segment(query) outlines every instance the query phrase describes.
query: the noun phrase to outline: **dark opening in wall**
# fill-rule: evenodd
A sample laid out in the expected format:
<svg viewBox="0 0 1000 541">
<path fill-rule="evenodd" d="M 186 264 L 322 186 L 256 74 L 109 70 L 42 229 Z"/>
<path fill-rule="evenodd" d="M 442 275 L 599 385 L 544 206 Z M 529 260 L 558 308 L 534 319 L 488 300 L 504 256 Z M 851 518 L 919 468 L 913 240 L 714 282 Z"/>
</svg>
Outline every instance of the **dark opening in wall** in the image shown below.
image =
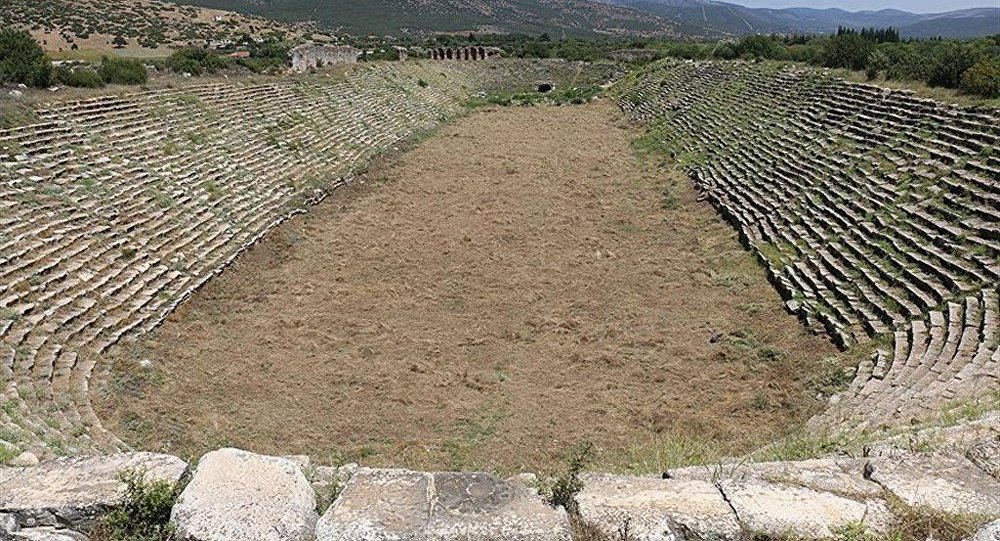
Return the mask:
<svg viewBox="0 0 1000 541">
<path fill-rule="evenodd" d="M 538 92 L 541 93 L 547 93 L 552 91 L 554 86 L 550 83 L 540 83 L 538 86 Z"/>
</svg>

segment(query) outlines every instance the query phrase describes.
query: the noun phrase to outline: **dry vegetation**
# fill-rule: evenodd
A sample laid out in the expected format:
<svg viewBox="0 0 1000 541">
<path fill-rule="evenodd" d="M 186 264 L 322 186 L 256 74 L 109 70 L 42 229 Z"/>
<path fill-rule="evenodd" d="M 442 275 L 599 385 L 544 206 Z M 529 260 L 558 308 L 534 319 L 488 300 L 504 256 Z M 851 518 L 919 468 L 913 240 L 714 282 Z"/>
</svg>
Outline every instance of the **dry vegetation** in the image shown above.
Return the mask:
<svg viewBox="0 0 1000 541">
<path fill-rule="evenodd" d="M 837 351 L 826 339 L 810 335 L 784 308 L 752 256 L 741 248 L 732 229 L 697 198 L 688 180 L 640 163 L 629 147 L 630 132 L 611 103 L 574 107 L 489 108 L 453 125 L 391 165 L 368 173 L 365 184 L 342 190 L 304 217 L 286 223 L 186 303 L 155 334 L 111 352 L 117 363 L 107 389 L 102 415 L 115 432 L 138 447 L 194 455 L 225 444 L 276 454 L 304 453 L 324 462 L 359 460 L 365 463 L 431 469 L 533 470 L 558 464 L 564 451 L 580 441 L 594 442 L 598 461 L 614 469 L 654 469 L 679 460 L 648 457 L 663 440 L 713 442 L 713 451 L 736 454 L 787 432 L 818 408 L 816 385 L 838 369 L 827 359 Z"/>
<path fill-rule="evenodd" d="M 28 31 L 48 53 L 57 59 L 99 60 L 101 55 L 112 51 L 122 55 L 145 58 L 170 55 L 171 49 L 218 44 L 245 35 L 260 37 L 281 33 L 291 38 L 301 36 L 309 32 L 305 27 L 222 10 L 180 5 L 152 0 L 12 0 L 0 13 L 0 26 L 11 26 Z"/>
</svg>

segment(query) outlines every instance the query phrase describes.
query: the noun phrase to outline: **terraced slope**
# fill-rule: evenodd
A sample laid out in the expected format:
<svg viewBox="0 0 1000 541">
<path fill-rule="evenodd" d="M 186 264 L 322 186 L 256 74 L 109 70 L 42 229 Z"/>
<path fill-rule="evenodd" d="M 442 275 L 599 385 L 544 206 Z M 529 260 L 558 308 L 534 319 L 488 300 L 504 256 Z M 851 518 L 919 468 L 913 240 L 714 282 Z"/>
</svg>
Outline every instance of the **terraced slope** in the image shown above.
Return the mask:
<svg viewBox="0 0 1000 541">
<path fill-rule="evenodd" d="M 275 225 L 320 198 L 372 156 L 460 112 L 471 93 L 515 81 L 531 84 L 537 77 L 577 76 L 577 65 L 559 62 L 526 64 L 512 61 L 469 64 L 398 64 L 361 67 L 344 80 L 316 77 L 255 82 L 214 83 L 53 104 L 38 111 L 41 123 L 0 131 L 0 353 L 3 386 L 0 401 L 0 443 L 9 455 L 12 448 L 29 449 L 41 455 L 120 449 L 121 442 L 102 427 L 89 402 L 94 383 L 109 367 L 95 364 L 95 356 L 117 342 L 151 330 L 175 307 Z"/>
<path fill-rule="evenodd" d="M 843 347 L 874 342 L 873 357 L 860 365 L 848 389 L 833 398 L 827 411 L 810 422 L 817 428 L 871 428 L 903 424 L 932 416 L 950 405 L 997 394 L 1000 369 L 1000 258 L 1000 111 L 963 108 L 920 99 L 908 93 L 843 82 L 811 71 L 735 63 L 681 63 L 669 61 L 650 67 L 619 87 L 617 100 L 633 119 L 650 125 L 666 150 L 684 163 L 701 191 L 740 232 L 743 240 L 768 266 L 770 280 L 805 324 L 828 333 Z"/>
</svg>

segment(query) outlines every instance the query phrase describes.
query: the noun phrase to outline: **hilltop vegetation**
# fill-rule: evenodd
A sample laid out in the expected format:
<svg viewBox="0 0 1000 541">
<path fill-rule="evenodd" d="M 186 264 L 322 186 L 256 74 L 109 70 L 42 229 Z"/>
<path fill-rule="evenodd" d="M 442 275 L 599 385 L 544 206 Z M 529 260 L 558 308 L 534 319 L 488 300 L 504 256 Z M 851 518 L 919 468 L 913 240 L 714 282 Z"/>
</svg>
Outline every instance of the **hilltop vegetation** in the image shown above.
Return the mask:
<svg viewBox="0 0 1000 541">
<path fill-rule="evenodd" d="M 903 37 L 923 38 L 940 36 L 962 38 L 982 36 L 996 32 L 1000 8 L 961 10 L 935 14 L 918 14 L 897 10 L 850 12 L 839 9 L 817 9 L 799 8 L 777 9 L 749 8 L 731 3 L 706 0 L 530 0 L 473 1 L 445 0 L 431 3 L 418 0 L 379 0 L 360 2 L 347 0 L 179 0 L 183 3 L 232 10 L 290 21 L 312 21 L 320 26 L 338 29 L 357 35 L 371 34 L 420 36 L 436 32 L 548 33 L 560 37 L 644 35 L 679 35 L 691 38 L 720 38 L 762 33 L 796 33 L 829 34 L 838 27 L 893 26 L 901 29 Z"/>
<path fill-rule="evenodd" d="M 9 0 L 0 11 L 0 27 L 6 26 L 28 31 L 39 43 L 45 51 L 52 53 L 66 53 L 91 50 L 106 51 L 121 49 L 135 51 L 225 44 L 246 36 L 261 38 L 278 35 L 285 36 L 301 36 L 307 32 L 302 26 L 286 24 L 263 18 L 223 11 L 149 0 Z"/>
<path fill-rule="evenodd" d="M 672 22 L 657 15 L 591 0 L 511 0 L 485 1 L 442 0 L 431 3 L 414 0 L 373 0 L 361 2 L 353 0 L 273 0 L 265 3 L 252 0 L 181 0 L 181 3 L 233 10 L 288 21 L 313 21 L 319 26 L 346 31 L 353 34 L 404 35 L 417 36 L 435 32 L 458 32 L 539 33 L 546 32 L 569 37 L 608 35 L 666 35 L 676 33 Z"/>
<path fill-rule="evenodd" d="M 717 59 L 772 60 L 800 62 L 819 67 L 838 68 L 865 72 L 867 80 L 918 81 L 933 87 L 958 88 L 968 94 L 989 98 L 1000 98 L 1000 35 L 972 40 L 900 40 L 894 31 L 871 29 L 860 32 L 843 28 L 834 36 L 793 36 L 763 35 L 747 36 L 738 41 L 701 44 L 649 44 L 664 55 L 692 59 Z"/>
</svg>

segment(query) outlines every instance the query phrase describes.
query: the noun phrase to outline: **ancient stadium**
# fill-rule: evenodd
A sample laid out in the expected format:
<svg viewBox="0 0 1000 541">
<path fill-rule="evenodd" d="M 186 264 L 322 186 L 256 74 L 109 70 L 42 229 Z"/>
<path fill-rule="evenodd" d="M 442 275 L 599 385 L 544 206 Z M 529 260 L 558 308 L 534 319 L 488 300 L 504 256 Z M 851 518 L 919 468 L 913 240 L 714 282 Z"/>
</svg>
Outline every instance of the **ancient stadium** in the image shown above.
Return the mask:
<svg viewBox="0 0 1000 541">
<path fill-rule="evenodd" d="M 646 63 L 509 58 L 497 47 L 475 45 L 329 69 L 312 57 L 305 73 L 176 79 L 167 84 L 97 90 L 32 102 L 29 121 L 0 130 L 0 540 L 666 540 L 695 539 L 993 540 L 1000 525 L 1000 109 L 859 81 L 801 64 L 666 58 Z"/>
</svg>

